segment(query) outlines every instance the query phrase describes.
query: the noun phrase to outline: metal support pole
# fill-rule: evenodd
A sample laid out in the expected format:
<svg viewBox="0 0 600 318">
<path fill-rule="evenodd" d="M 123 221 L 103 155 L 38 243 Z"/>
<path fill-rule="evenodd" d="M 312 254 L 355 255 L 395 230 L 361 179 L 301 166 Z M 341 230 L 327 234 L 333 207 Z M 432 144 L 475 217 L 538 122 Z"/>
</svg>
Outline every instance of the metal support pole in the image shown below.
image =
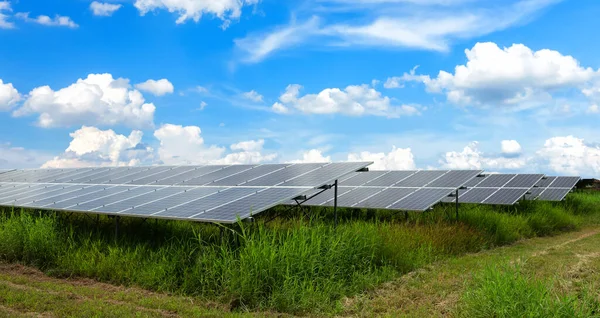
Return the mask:
<svg viewBox="0 0 600 318">
<path fill-rule="evenodd" d="M 334 185 L 334 227 L 337 227 L 338 221 L 337 212 L 337 208 L 338 190 L 338 181 L 336 178 Z"/>
<path fill-rule="evenodd" d="M 459 218 L 459 191 L 460 190 L 456 189 L 455 198 L 456 214 L 456 219 L 458 222 Z"/>
</svg>

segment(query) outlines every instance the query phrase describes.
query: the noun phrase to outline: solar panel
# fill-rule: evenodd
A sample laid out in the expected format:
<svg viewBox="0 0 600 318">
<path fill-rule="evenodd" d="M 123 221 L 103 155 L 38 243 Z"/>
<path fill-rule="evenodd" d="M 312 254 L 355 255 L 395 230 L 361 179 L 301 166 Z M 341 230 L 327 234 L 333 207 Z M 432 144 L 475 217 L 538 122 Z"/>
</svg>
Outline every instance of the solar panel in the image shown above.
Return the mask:
<svg viewBox="0 0 600 318">
<path fill-rule="evenodd" d="M 528 197 L 525 195 L 538 183 L 542 180 L 543 174 L 491 174 L 486 176 L 471 179 L 466 185 L 467 189 L 463 190 L 459 190 L 459 195 L 458 202 L 463 203 L 490 204 L 511 205 L 516 203 L 519 199 Z M 442 200 L 444 202 L 455 202 L 455 198 L 449 197 Z"/>
<path fill-rule="evenodd" d="M 357 172 L 352 174 L 347 178 L 341 181 L 338 191 L 338 206 L 342 207 L 363 208 L 371 208 L 414 211 L 424 211 L 444 199 L 462 185 L 479 175 L 483 171 L 475 170 L 409 170 L 405 171 L 379 171 Z M 307 201 L 302 204 L 313 206 L 333 206 L 333 190 L 328 190 L 317 197 Z M 287 204 L 295 204 L 294 201 Z M 307 192 L 306 195 L 313 194 Z"/>
<path fill-rule="evenodd" d="M 558 177 L 554 176 L 552 177 L 548 177 L 539 181 L 536 185 L 538 187 L 533 189 L 530 194 L 526 196 L 526 199 L 532 200 L 537 199 L 537 200 L 552 201 L 562 201 L 571 190 L 575 187 L 580 178 L 581 177 L 563 176 Z"/>
<path fill-rule="evenodd" d="M 34 169 L 8 172 L 0 175 L 0 205 L 80 212 L 105 213 L 116 215 L 231 223 L 262 211 L 280 203 L 285 202 L 307 191 L 311 191 L 367 166 L 368 162 L 356 163 L 341 163 L 250 165 L 174 166 L 95 168 L 61 169 Z"/>
<path fill-rule="evenodd" d="M 538 200 L 549 201 L 562 201 L 571 190 L 572 189 L 566 188 L 548 188 L 541 192 L 540 194 L 537 198 Z"/>
</svg>

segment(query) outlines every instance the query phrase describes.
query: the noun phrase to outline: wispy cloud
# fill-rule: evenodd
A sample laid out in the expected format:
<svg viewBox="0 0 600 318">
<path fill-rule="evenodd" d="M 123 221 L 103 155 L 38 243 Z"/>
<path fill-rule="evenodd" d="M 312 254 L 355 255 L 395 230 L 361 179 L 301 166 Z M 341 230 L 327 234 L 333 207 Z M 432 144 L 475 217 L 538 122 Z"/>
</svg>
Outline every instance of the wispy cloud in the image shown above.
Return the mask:
<svg viewBox="0 0 600 318">
<path fill-rule="evenodd" d="M 307 46 L 348 48 L 359 47 L 367 47 L 387 49 L 394 48 L 403 48 L 438 51 L 448 51 L 453 42 L 462 39 L 468 39 L 491 33 L 528 22 L 545 8 L 562 0 L 524 0 L 500 3 L 489 1 L 478 2 L 469 0 L 314 0 L 314 6 L 308 6 L 297 14 L 309 18 L 292 18 L 290 23 L 262 32 L 252 33 L 244 38 L 235 40 L 236 47 L 242 53 L 241 61 L 247 63 L 257 63 L 277 53 L 294 47 Z"/>
<path fill-rule="evenodd" d="M 53 18 L 46 15 L 40 15 L 34 18 L 29 17 L 29 12 L 21 12 L 15 14 L 15 18 L 16 17 L 26 22 L 31 23 L 36 23 L 41 25 L 50 26 L 58 26 L 72 28 L 76 28 L 80 26 L 74 22 L 71 18 L 67 16 L 55 15 Z"/>
</svg>

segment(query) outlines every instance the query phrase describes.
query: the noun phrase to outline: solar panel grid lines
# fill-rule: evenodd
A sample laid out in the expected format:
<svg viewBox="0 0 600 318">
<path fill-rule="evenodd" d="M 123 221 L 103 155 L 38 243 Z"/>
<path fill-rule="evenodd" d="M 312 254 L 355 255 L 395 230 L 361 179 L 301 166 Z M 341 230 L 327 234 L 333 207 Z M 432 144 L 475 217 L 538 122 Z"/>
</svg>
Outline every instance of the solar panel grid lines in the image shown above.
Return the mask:
<svg viewBox="0 0 600 318">
<path fill-rule="evenodd" d="M 6 196 L 11 195 L 18 192 L 24 190 L 22 189 L 27 189 L 31 187 L 33 185 L 27 184 L 13 184 L 11 185 L 3 185 L 3 189 L 4 189 L 0 195 L 0 199 Z"/>
<path fill-rule="evenodd" d="M 364 184 L 364 186 L 370 186 L 389 187 L 394 185 L 409 178 L 420 171 L 418 170 L 410 170 L 406 171 L 390 171 L 390 172 L 372 180 Z"/>
<path fill-rule="evenodd" d="M 41 198 L 35 200 L 31 202 L 23 204 L 24 207 L 35 207 L 44 208 L 51 205 L 59 204 L 65 201 L 71 200 L 77 197 L 98 192 L 105 190 L 105 186 L 91 185 L 86 186 L 88 187 L 83 187 L 76 185 L 77 189 L 74 189 L 61 194 L 49 197 Z"/>
<path fill-rule="evenodd" d="M 511 181 L 516 177 L 516 174 L 512 174 L 508 175 L 492 175 L 484 180 L 485 181 L 481 183 L 482 186 L 480 187 L 486 187 L 482 184 L 487 184 L 484 182 L 493 176 L 506 176 L 506 178 L 498 178 L 499 180 L 506 181 L 506 182 L 499 187 L 496 191 L 482 201 L 481 203 L 486 203 L 487 200 L 491 197 L 499 190 Z M 493 181 L 497 182 L 499 181 L 495 180 Z M 459 196 L 459 200 L 460 202 L 460 198 Z"/>
<path fill-rule="evenodd" d="M 1 202 L 12 199 L 12 198 L 17 197 L 21 195 L 30 193 L 38 190 L 44 188 L 44 185 L 40 184 L 32 184 L 34 185 L 27 186 L 27 187 L 16 190 L 10 191 L 10 193 L 4 193 L 0 198 L 0 202 Z"/>
<path fill-rule="evenodd" d="M 401 210 L 406 209 L 402 202 L 403 200 L 408 199 L 406 202 L 406 207 L 411 210 L 413 205 L 414 207 L 414 203 L 408 198 L 415 193 L 421 188 L 425 188 L 430 184 L 441 178 L 451 171 L 447 170 L 445 171 L 439 171 L 441 172 L 436 174 L 430 173 L 426 173 L 427 175 L 436 177 L 428 182 L 424 180 L 430 180 L 428 179 L 424 179 L 419 177 L 418 180 L 426 182 L 422 186 L 418 188 L 414 191 L 398 200 L 385 208 L 389 208 L 394 207 Z M 394 185 L 402 184 L 402 181 L 395 184 Z M 416 172 L 413 176 L 418 174 L 420 172 Z M 431 172 L 430 170 L 425 172 Z M 404 180 L 408 180 L 410 177 Z M 411 184 L 416 184 L 414 183 L 408 183 Z"/>
<path fill-rule="evenodd" d="M 539 199 L 547 201 L 562 201 L 571 190 L 572 189 L 566 188 L 547 188 L 542 192 L 538 198 Z"/>
<path fill-rule="evenodd" d="M 240 186 L 278 186 L 294 178 L 295 177 L 299 177 L 318 170 L 327 164 L 320 163 L 320 164 L 315 163 L 313 164 L 293 164 L 285 168 L 273 173 L 255 178 L 239 185 Z"/>
<path fill-rule="evenodd" d="M 149 185 L 159 182 L 159 181 L 169 177 L 181 175 L 193 171 L 198 167 L 190 166 L 175 166 L 170 169 L 165 171 L 160 172 L 156 172 L 148 175 L 143 175 L 133 179 L 124 182 L 124 184 Z"/>
<path fill-rule="evenodd" d="M 187 191 L 187 189 L 176 187 L 166 186 L 163 188 L 155 188 L 155 190 L 151 192 L 132 197 L 127 198 L 127 199 L 112 203 L 101 208 L 96 209 L 100 211 L 109 212 L 122 213 L 154 202 L 174 196 Z M 144 197 L 150 197 L 147 199 Z"/>
<path fill-rule="evenodd" d="M 97 209 L 103 208 L 111 204 L 115 203 L 134 197 L 144 194 L 154 192 L 159 188 L 151 187 L 146 187 L 140 186 L 138 187 L 128 188 L 127 191 L 117 193 L 106 196 L 93 200 L 88 201 L 79 205 L 78 204 L 78 208 L 86 211 L 94 211 Z"/>
<path fill-rule="evenodd" d="M 276 205 L 279 198 L 287 198 L 284 200 L 300 195 L 303 191 L 302 189 L 294 188 L 271 187 L 250 196 L 207 211 L 199 215 L 204 219 L 216 222 L 221 222 L 232 223 L 236 221 L 238 217 L 242 219 L 249 217 L 255 214 L 253 211 L 263 211 Z"/>
<path fill-rule="evenodd" d="M 99 192 L 101 196 L 90 197 L 86 197 L 85 201 L 78 202 L 72 205 L 68 205 L 63 208 L 68 209 L 81 206 L 90 202 L 106 198 L 111 196 L 129 191 L 132 188 L 121 186 L 115 186 L 111 188 L 105 188 L 104 191 Z"/>
<path fill-rule="evenodd" d="M 367 197 L 362 199 L 355 203 L 352 207 L 358 207 L 358 205 L 363 203 L 364 202 L 370 202 L 367 200 L 369 200 L 386 190 L 386 188 L 385 188 L 380 191 L 367 196 Z M 406 172 L 405 176 L 398 181 L 391 184 L 393 187 L 393 185 L 410 177 L 418 172 L 418 170 L 414 171 L 406 171 Z M 383 175 L 379 176 L 379 177 L 365 183 L 361 186 L 365 186 L 369 184 L 373 184 L 375 180 L 377 180 L 385 176 L 389 176 L 392 172 L 391 170 L 390 173 Z"/>
<path fill-rule="evenodd" d="M 209 185 L 215 180 L 224 178 L 236 173 L 244 172 L 250 170 L 252 166 L 250 165 L 230 165 L 216 171 L 200 176 L 199 176 L 181 183 L 187 185 L 198 185 L 200 186 L 205 185 Z"/>
<path fill-rule="evenodd" d="M 119 184 L 111 180 L 115 179 L 119 179 L 125 176 L 126 177 L 131 176 L 137 174 L 141 172 L 146 172 L 152 169 L 152 167 L 130 167 L 125 169 L 113 170 L 105 175 L 96 177 L 88 181 L 83 182 L 85 183 L 96 184 Z"/>
<path fill-rule="evenodd" d="M 162 172 L 169 171 L 173 169 L 173 167 L 167 166 L 154 166 L 147 169 L 138 170 L 129 174 L 125 174 L 116 178 L 114 178 L 104 183 L 113 184 L 128 184 L 130 181 L 142 178 L 143 177 L 158 174 Z"/>
<path fill-rule="evenodd" d="M 453 190 L 449 188 L 429 188 L 423 187 L 412 193 L 400 201 L 390 206 L 391 209 L 395 209 L 407 211 L 426 211 L 434 205 L 439 202 Z"/>
<path fill-rule="evenodd" d="M 513 205 L 525 195 L 528 190 L 521 188 L 500 188 L 483 202 L 487 204 L 504 205 Z"/>
<path fill-rule="evenodd" d="M 196 215 L 200 215 L 199 211 L 201 212 L 210 208 L 232 202 L 240 198 L 258 192 L 257 188 L 230 187 L 212 193 L 201 198 L 166 209 L 154 215 L 159 215 L 186 218 Z"/>
<path fill-rule="evenodd" d="M 22 197 L 17 198 L 13 203 L 13 205 L 20 205 L 25 204 L 36 201 L 36 199 L 43 196 L 46 197 L 49 195 L 51 196 L 57 193 L 60 193 L 75 187 L 75 188 L 78 186 L 74 185 L 70 185 L 66 185 L 53 187 L 47 187 L 43 192 L 32 194 Z"/>
<path fill-rule="evenodd" d="M 84 183 L 91 180 L 96 177 L 104 175 L 110 171 L 111 171 L 111 168 L 98 168 L 100 169 L 95 169 L 91 171 L 87 174 L 82 175 L 84 176 L 79 176 L 73 179 L 71 179 L 67 181 L 64 182 L 67 183 Z"/>
<path fill-rule="evenodd" d="M 71 178 L 85 173 L 91 171 L 91 169 L 89 168 L 81 168 L 83 169 L 78 169 L 56 176 L 53 177 L 40 179 L 39 182 L 54 182 L 58 179 Z"/>
<path fill-rule="evenodd" d="M 180 189 L 183 191 L 166 197 L 160 200 L 154 200 L 138 206 L 133 209 L 134 214 L 153 216 L 172 208 L 190 203 L 196 200 L 202 199 L 216 193 L 225 188 L 226 187 L 212 187 L 208 188 L 196 187 L 188 187 Z"/>
<path fill-rule="evenodd" d="M 63 191 L 59 194 L 51 194 L 50 196 L 46 196 L 50 194 L 44 194 L 45 196 L 43 197 L 37 198 L 29 202 L 24 202 L 23 204 L 35 203 L 49 199 L 54 198 L 60 195 L 67 195 L 73 192 L 74 192 L 85 189 L 86 188 L 86 186 L 74 185 L 72 185 L 67 189 L 70 191 Z M 87 186 L 88 187 L 90 187 L 91 186 Z"/>
<path fill-rule="evenodd" d="M 164 178 L 154 183 L 160 185 L 186 185 L 185 182 L 194 178 L 199 177 L 222 169 L 229 165 L 207 165 L 203 166 L 196 167 L 192 170 L 184 173 L 179 173 L 179 174 Z"/>
<path fill-rule="evenodd" d="M 70 174 L 76 173 L 76 172 L 81 169 L 74 169 L 66 171 L 62 169 L 61 169 L 51 173 L 43 174 L 36 176 L 34 182 L 45 182 L 44 180 L 50 179 L 51 180 L 55 178 L 59 175 Z"/>
<path fill-rule="evenodd" d="M 250 172 L 262 171 L 262 169 L 260 168 L 266 167 L 267 171 L 272 170 L 278 166 L 271 167 L 263 165 L 252 165 L 248 167 L 250 168 L 249 169 L 241 170 L 213 180 L 209 183 L 205 184 L 206 185 L 215 185 L 218 183 L 224 183 L 226 179 L 238 177 L 241 175 L 244 175 Z M 224 185 L 231 186 L 235 186 L 238 184 L 226 184 Z M 279 170 L 283 168 L 277 168 L 279 169 L 275 169 L 275 170 Z M 263 176 L 266 172 L 262 174 Z"/>
<path fill-rule="evenodd" d="M 373 181 L 386 175 L 392 171 L 370 171 L 368 172 L 356 172 L 352 174 L 347 178 L 340 179 L 339 186 L 362 186 L 369 182 Z"/>
<path fill-rule="evenodd" d="M 84 190 L 85 194 L 81 194 L 75 197 L 67 199 L 55 200 L 42 206 L 43 208 L 58 209 L 65 209 L 75 207 L 80 204 L 100 198 L 105 196 L 124 191 L 121 187 L 109 185 L 101 186 L 103 188 L 99 191 L 86 191 Z M 93 188 L 95 190 L 98 188 Z"/>
<path fill-rule="evenodd" d="M 274 165 L 260 165 L 253 168 L 247 172 L 243 172 L 215 180 L 211 185 L 218 186 L 227 186 L 225 185 L 234 186 L 232 185 L 238 186 L 248 182 L 255 179 L 275 173 L 284 169 L 290 166 L 292 164 L 276 164 Z"/>
<path fill-rule="evenodd" d="M 251 192 L 236 199 L 232 201 L 226 202 L 228 203 L 223 203 L 214 207 L 212 207 L 208 209 L 206 209 L 198 213 L 188 217 L 189 218 L 193 218 L 198 216 L 206 212 L 219 208 L 228 204 L 233 203 L 237 201 L 241 200 L 258 193 L 262 191 L 264 191 L 268 189 L 267 187 L 266 189 L 255 191 L 257 192 Z M 230 188 L 228 189 L 233 189 L 231 188 Z"/>
</svg>

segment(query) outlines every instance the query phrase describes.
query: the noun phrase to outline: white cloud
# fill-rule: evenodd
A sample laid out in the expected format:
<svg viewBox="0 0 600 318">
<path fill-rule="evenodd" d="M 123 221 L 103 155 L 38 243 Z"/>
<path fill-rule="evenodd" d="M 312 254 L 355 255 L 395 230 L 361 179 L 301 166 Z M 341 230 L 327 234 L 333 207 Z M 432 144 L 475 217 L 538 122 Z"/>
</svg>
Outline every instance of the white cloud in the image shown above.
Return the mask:
<svg viewBox="0 0 600 318">
<path fill-rule="evenodd" d="M 230 145 L 231 150 L 236 151 L 246 151 L 250 152 L 255 151 L 259 151 L 263 148 L 264 144 L 264 139 L 259 139 L 261 140 L 254 140 L 241 142 L 234 144 Z"/>
<path fill-rule="evenodd" d="M 252 91 L 242 93 L 242 96 L 247 99 L 256 102 L 262 102 L 263 100 L 263 96 L 254 90 L 250 90 Z"/>
<path fill-rule="evenodd" d="M 502 140 L 501 143 L 501 150 L 503 154 L 508 155 L 517 155 L 521 153 L 522 152 L 522 148 L 520 144 L 515 140 Z"/>
<path fill-rule="evenodd" d="M 112 125 L 123 124 L 130 127 L 149 127 L 153 125 L 153 118 L 156 107 L 150 103 L 145 103 L 143 96 L 139 91 L 130 89 L 129 80 L 121 78 L 115 80 L 111 74 L 90 74 L 86 79 L 77 79 L 77 82 L 65 88 L 55 91 L 48 86 L 34 88 L 29 94 L 23 106 L 13 112 L 13 116 L 24 116 L 32 114 L 39 114 L 38 124 L 43 127 L 53 127 L 79 125 Z"/>
<path fill-rule="evenodd" d="M 290 48 L 300 44 L 312 36 L 320 32 L 319 29 L 320 20 L 315 16 L 300 24 L 298 24 L 294 18 L 288 25 L 278 27 L 268 32 L 255 33 L 243 38 L 234 40 L 237 48 L 245 55 L 241 60 L 247 63 L 255 63 L 263 60 L 277 51 Z"/>
<path fill-rule="evenodd" d="M 183 126 L 179 125 L 165 124 L 155 131 L 154 135 L 160 142 L 160 146 L 158 150 L 158 156 L 161 163 L 168 164 L 255 164 L 274 160 L 277 156 L 276 154 L 265 154 L 263 148 L 264 140 L 257 140 L 245 141 L 231 145 L 230 148 L 233 152 L 225 155 L 226 150 L 225 148 L 212 145 L 206 145 L 201 135 L 201 129 L 196 126 Z"/>
<path fill-rule="evenodd" d="M 587 112 L 591 114 L 595 114 L 600 113 L 600 109 L 598 105 L 597 104 L 593 104 L 588 107 Z"/>
<path fill-rule="evenodd" d="M 369 115 L 392 117 L 398 117 L 406 115 L 419 115 L 419 110 L 414 106 L 408 105 L 394 106 L 390 98 L 382 94 L 373 88 L 367 85 L 354 85 L 348 86 L 343 90 L 336 88 L 327 88 L 317 94 L 309 94 L 299 97 L 302 86 L 295 84 L 288 86 L 283 94 L 279 98 L 280 102 L 275 103 L 272 107 L 272 110 L 279 113 L 286 113 L 291 108 L 295 109 L 301 112 L 311 114 L 333 114 L 337 113 L 354 116 Z"/>
<path fill-rule="evenodd" d="M 29 16 L 29 12 L 21 12 L 15 14 L 15 18 L 16 17 L 25 21 L 29 23 L 36 23 L 41 25 L 50 26 L 56 26 L 72 28 L 77 28 L 80 26 L 74 22 L 71 18 L 67 16 L 55 15 L 53 18 L 46 15 L 40 15 L 36 18 L 32 18 Z"/>
<path fill-rule="evenodd" d="M 158 155 L 162 163 L 167 164 L 193 164 L 213 162 L 221 158 L 226 149 L 214 146 L 208 146 L 204 144 L 204 140 L 201 136 L 201 131 L 200 127 L 194 126 L 185 126 L 169 124 L 165 124 L 155 131 L 154 135 L 160 142 L 160 146 L 158 150 Z"/>
<path fill-rule="evenodd" d="M 0 1 L 0 29 L 10 29 L 14 28 L 14 23 L 8 21 L 9 17 L 8 13 L 12 12 L 12 9 L 9 1 Z"/>
<path fill-rule="evenodd" d="M 584 140 L 573 136 L 558 136 L 546 140 L 543 147 L 536 153 L 539 161 L 542 166 L 559 174 L 572 175 L 592 176 L 597 177 L 600 173 L 600 146 L 587 144 Z"/>
<path fill-rule="evenodd" d="M 384 1 L 319 1 L 306 11 L 313 16 L 299 25 L 294 18 L 288 25 L 279 27 L 269 31 L 250 34 L 245 38 L 236 40 L 236 46 L 244 52 L 245 56 L 241 59 L 246 62 L 258 62 L 278 51 L 298 46 L 302 44 L 323 47 L 335 48 L 372 47 L 385 49 L 404 48 L 423 50 L 448 51 L 452 43 L 458 39 L 468 39 L 506 29 L 514 25 L 521 24 L 529 21 L 541 10 L 561 0 L 529 0 L 511 1 L 500 5 L 493 1 L 446 1 L 440 0 Z M 456 4 L 469 4 L 469 6 L 456 6 Z M 324 17 L 315 16 L 321 13 Z M 447 2 L 446 6 L 439 5 Z"/>
<path fill-rule="evenodd" d="M 153 158 L 153 148 L 141 144 L 143 133 L 134 129 L 129 136 L 120 135 L 111 130 L 101 130 L 95 127 L 90 127 L 84 126 L 69 135 L 73 138 L 64 153 L 46 162 L 42 167 L 52 168 L 73 167 L 98 166 L 130 166 L 150 162 Z"/>
<path fill-rule="evenodd" d="M 97 1 L 93 1 L 90 5 L 90 8 L 95 16 L 112 16 L 114 12 L 115 12 L 121 8 L 123 6 L 120 4 L 102 3 Z"/>
<path fill-rule="evenodd" d="M 303 159 L 290 161 L 290 163 L 316 163 L 327 162 L 331 162 L 331 157 L 329 156 L 323 156 L 323 154 L 321 150 L 317 149 L 312 149 L 308 151 L 307 151 L 302 154 L 302 158 Z"/>
<path fill-rule="evenodd" d="M 200 106 L 198 110 L 202 111 L 203 110 L 204 110 L 207 105 L 208 105 L 205 101 L 201 101 Z"/>
<path fill-rule="evenodd" d="M 271 107 L 273 112 L 281 114 L 286 114 L 290 112 L 288 108 L 282 104 L 278 102 L 276 102 Z"/>
<path fill-rule="evenodd" d="M 264 139 L 256 140 L 245 141 L 230 145 L 230 149 L 235 152 L 228 154 L 223 158 L 217 161 L 217 163 L 228 164 L 257 164 L 265 162 L 270 162 L 277 158 L 277 154 L 265 154 L 263 149 L 264 145 Z"/>
<path fill-rule="evenodd" d="M 11 83 L 4 83 L 0 78 L 0 111 L 4 111 L 9 110 L 21 99 L 19 92 L 14 87 Z"/>
<path fill-rule="evenodd" d="M 139 11 L 142 16 L 151 11 L 162 9 L 166 10 L 172 13 L 175 12 L 180 15 L 175 23 L 181 24 L 191 19 L 196 22 L 200 20 L 203 14 L 211 14 L 224 21 L 223 28 L 227 27 L 232 19 L 239 19 L 242 12 L 242 7 L 249 5 L 257 4 L 260 0 L 212 0 L 208 1 L 200 0 L 136 0 L 134 5 Z"/>
<path fill-rule="evenodd" d="M 136 84 L 135 87 L 139 90 L 150 93 L 156 96 L 162 96 L 166 94 L 170 94 L 174 92 L 174 87 L 172 83 L 166 79 L 154 80 L 150 79 L 145 82 Z"/>
<path fill-rule="evenodd" d="M 374 163 L 368 167 L 371 170 L 408 170 L 417 169 L 414 161 L 414 157 L 410 148 L 399 148 L 393 147 L 390 153 L 373 153 L 366 151 L 358 153 L 352 153 L 348 155 L 348 161 L 371 161 Z"/>
<path fill-rule="evenodd" d="M 547 49 L 534 51 L 522 44 L 514 44 L 507 48 L 500 48 L 494 42 L 476 43 L 473 48 L 465 50 L 468 61 L 465 65 L 457 65 L 453 74 L 441 70 L 437 77 L 432 79 L 426 75 L 415 75 L 414 71 L 399 78 L 391 78 L 387 80 L 391 85 L 397 81 L 419 81 L 424 83 L 430 92 L 445 93 L 449 102 L 464 105 L 515 105 L 527 102 L 534 102 L 550 98 L 552 93 L 561 89 L 580 88 L 593 79 L 599 76 L 600 72 L 589 68 L 583 68 L 575 58 Z"/>
<path fill-rule="evenodd" d="M 0 168 L 8 169 L 27 168 L 38 168 L 46 161 L 52 158 L 51 155 L 41 151 L 32 150 L 13 146 L 9 143 L 0 143 Z"/>
<path fill-rule="evenodd" d="M 468 145 L 460 152 L 455 151 L 447 152 L 439 162 L 442 168 L 451 169 L 490 169 L 513 170 L 523 169 L 526 165 L 528 160 L 523 157 L 510 157 L 510 158 L 499 156 L 487 156 L 478 149 L 478 142 L 473 142 Z"/>
</svg>

